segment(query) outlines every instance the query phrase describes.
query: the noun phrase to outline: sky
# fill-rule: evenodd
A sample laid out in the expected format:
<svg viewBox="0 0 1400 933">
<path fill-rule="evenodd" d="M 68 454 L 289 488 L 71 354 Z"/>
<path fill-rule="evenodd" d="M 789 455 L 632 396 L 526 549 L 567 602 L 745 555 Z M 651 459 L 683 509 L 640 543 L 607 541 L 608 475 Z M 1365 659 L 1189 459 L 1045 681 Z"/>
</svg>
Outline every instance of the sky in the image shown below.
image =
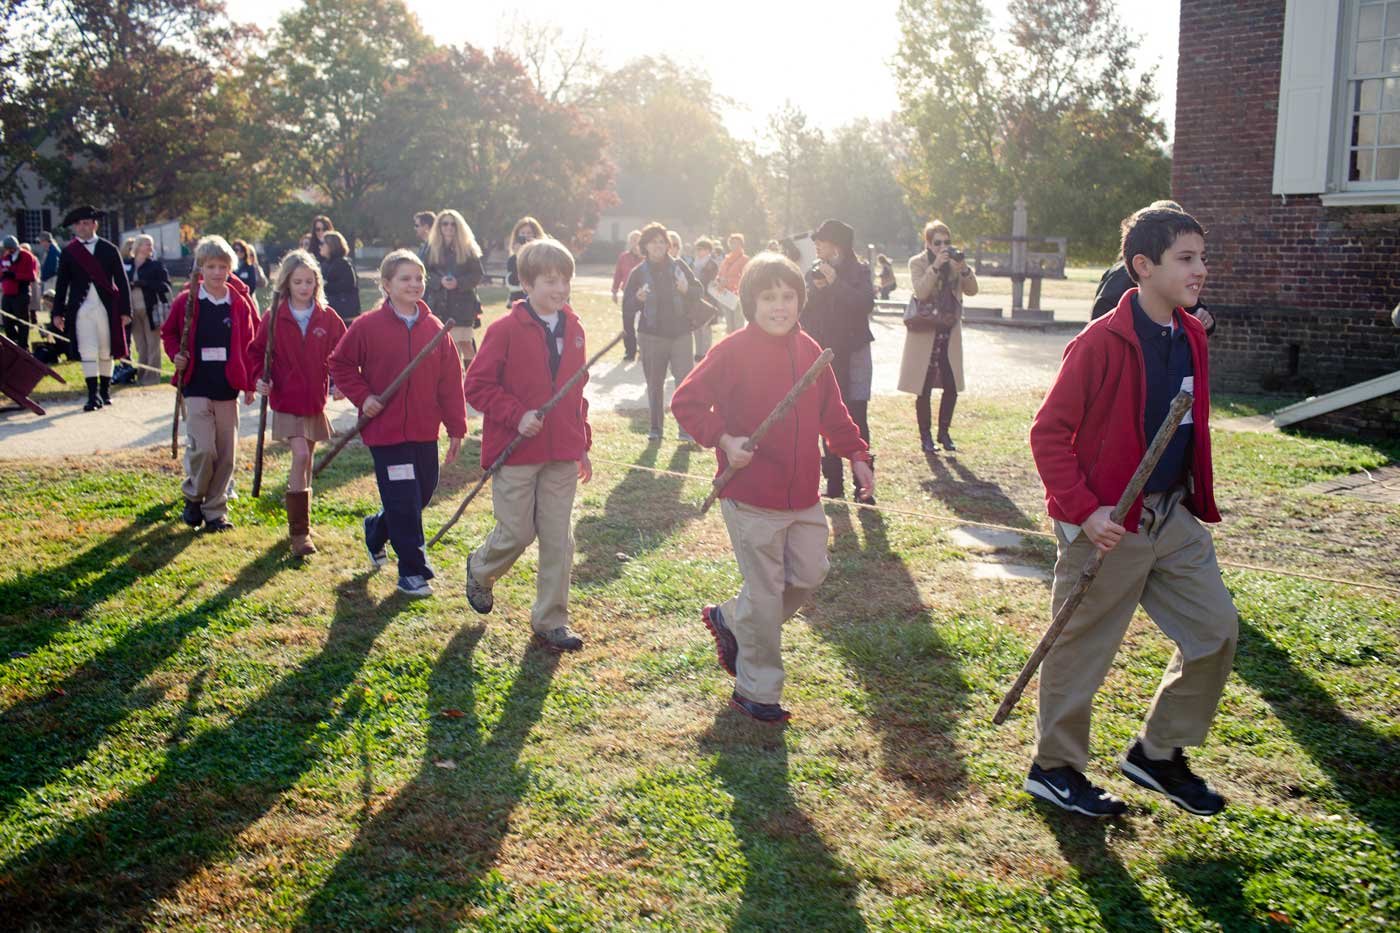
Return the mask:
<svg viewBox="0 0 1400 933">
<path fill-rule="evenodd" d="M 575 0 L 530 0 L 529 4 L 427 0 L 405 0 L 428 34 L 441 44 L 468 43 L 487 50 L 501 44 L 522 5 L 531 20 L 555 23 L 570 38 L 585 34 L 607 68 L 641 56 L 663 54 L 709 72 L 717 92 L 741 104 L 725 117 L 730 132 L 743 139 L 760 136 L 769 116 L 789 100 L 804 111 L 814 125 L 828 130 L 858 117 L 882 118 L 899 109 L 897 89 L 889 64 L 898 47 L 897 0 L 860 0 L 847 4 L 710 0 L 704 4 L 665 3 L 657 16 L 635 2 L 586 3 Z M 1156 0 L 1117 0 L 1121 20 L 1141 37 L 1143 70 L 1156 65 L 1161 113 L 1170 135 L 1174 119 L 1179 2 Z M 282 12 L 295 7 L 299 0 L 229 0 L 232 18 L 270 28 Z M 1005 16 L 1005 0 L 987 0 L 995 16 Z"/>
</svg>

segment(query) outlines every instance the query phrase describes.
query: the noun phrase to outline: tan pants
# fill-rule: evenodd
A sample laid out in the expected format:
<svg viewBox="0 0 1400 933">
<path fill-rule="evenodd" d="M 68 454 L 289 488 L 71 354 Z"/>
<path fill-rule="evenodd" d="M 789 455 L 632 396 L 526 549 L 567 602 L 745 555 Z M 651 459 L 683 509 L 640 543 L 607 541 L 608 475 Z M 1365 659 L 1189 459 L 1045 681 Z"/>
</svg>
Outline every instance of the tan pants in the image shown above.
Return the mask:
<svg viewBox="0 0 1400 933">
<path fill-rule="evenodd" d="M 238 400 L 214 401 L 200 397 L 186 398 L 186 448 L 184 461 L 186 476 L 182 484 L 182 492 L 186 499 L 201 502 L 204 519 L 213 521 L 226 516 L 229 484 L 235 468 L 238 416 Z"/>
<path fill-rule="evenodd" d="M 778 703 L 785 679 L 781 651 L 781 628 L 825 578 L 829 569 L 827 520 L 820 504 L 796 511 L 766 509 L 722 498 L 721 508 L 743 580 L 741 591 L 719 608 L 724 620 L 734 633 L 738 644 L 737 693 L 760 703 Z"/>
<path fill-rule="evenodd" d="M 578 478 L 577 461 L 554 461 L 542 464 L 503 466 L 492 479 L 493 509 L 497 524 L 482 545 L 468 557 L 469 573 L 488 588 L 503 576 L 536 538 L 539 542 L 537 596 L 530 616 L 533 631 L 543 634 L 568 624 L 567 600 L 574 552 L 572 510 Z"/>
<path fill-rule="evenodd" d="M 133 307 L 132 319 L 130 328 L 135 357 L 139 363 L 159 370 L 162 362 L 162 347 L 159 330 L 151 327 L 148 313 L 143 304 L 140 308 Z M 137 372 L 136 381 L 138 385 L 157 384 L 161 378 L 159 373 L 142 369 Z"/>
<path fill-rule="evenodd" d="M 77 313 L 74 325 L 78 340 L 82 371 L 85 378 L 97 377 L 110 378 L 113 369 L 110 322 L 107 310 L 98 297 L 94 287 L 90 286 L 89 292 Z"/>
<path fill-rule="evenodd" d="M 1205 740 L 1231 667 L 1238 637 L 1238 613 L 1223 583 L 1210 534 L 1180 502 L 1182 490 L 1147 495 L 1139 533 L 1126 534 L 1105 559 L 1091 589 L 1046 658 L 1040 672 L 1036 763 L 1045 769 L 1068 765 L 1083 772 L 1089 757 L 1090 714 L 1093 698 L 1110 668 L 1136 608 L 1140 603 L 1152 620 L 1178 646 L 1149 709 L 1143 734 L 1149 743 L 1163 748 L 1197 746 Z M 1051 604 L 1057 609 L 1067 597 L 1094 545 L 1082 531 L 1071 544 L 1057 524 L 1059 544 Z"/>
</svg>

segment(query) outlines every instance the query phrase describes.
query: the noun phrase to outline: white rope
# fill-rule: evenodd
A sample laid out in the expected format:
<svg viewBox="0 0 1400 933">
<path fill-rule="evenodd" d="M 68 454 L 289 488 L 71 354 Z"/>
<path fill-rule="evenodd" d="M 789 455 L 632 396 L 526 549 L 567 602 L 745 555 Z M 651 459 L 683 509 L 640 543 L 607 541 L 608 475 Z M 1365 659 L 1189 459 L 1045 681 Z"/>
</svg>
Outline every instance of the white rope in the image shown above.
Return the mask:
<svg viewBox="0 0 1400 933">
<path fill-rule="evenodd" d="M 44 335 L 71 343 L 71 339 L 66 336 L 49 330 L 36 323 L 23 319 L 4 311 L 0 309 L 0 315 L 35 329 Z M 127 359 L 127 363 L 135 368 L 142 369 L 164 375 L 161 369 Z"/>
</svg>

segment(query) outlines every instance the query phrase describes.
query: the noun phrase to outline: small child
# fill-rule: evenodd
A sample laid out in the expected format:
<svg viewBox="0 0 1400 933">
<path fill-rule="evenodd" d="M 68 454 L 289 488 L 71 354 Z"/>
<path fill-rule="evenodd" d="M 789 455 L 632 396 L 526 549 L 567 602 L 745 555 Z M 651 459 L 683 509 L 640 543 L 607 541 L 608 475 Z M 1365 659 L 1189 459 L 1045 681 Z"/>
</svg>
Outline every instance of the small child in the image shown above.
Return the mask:
<svg viewBox="0 0 1400 933">
<path fill-rule="evenodd" d="M 330 423 L 324 411 L 329 387 L 329 357 L 347 330 L 342 318 L 327 305 L 320 268 L 310 254 L 298 248 L 284 256 L 276 274 L 274 287 L 275 305 L 261 323 L 249 351 L 247 364 L 258 393 L 268 397 L 272 414 L 272 438 L 287 441 L 293 455 L 285 500 L 292 555 L 303 558 L 316 552 L 309 525 L 313 457 L 316 443 L 330 438 Z M 271 373 L 265 373 L 263 367 L 268 341 L 274 338 Z M 275 335 L 271 333 L 274 316 L 277 323 Z"/>
<path fill-rule="evenodd" d="M 450 440 L 443 464 L 455 462 L 467 430 L 460 358 L 450 339 L 441 340 L 386 403 L 378 397 L 444 326 L 423 300 L 426 267 L 412 250 L 396 249 L 385 256 L 380 265 L 380 287 L 386 298 L 378 308 L 357 317 L 330 355 L 329 371 L 336 387 L 369 419 L 360 434 L 373 457 L 382 510 L 364 519 L 364 542 L 374 570 L 387 563 L 386 545 L 392 542 L 398 561 L 398 591 L 414 598 L 431 596 L 433 572 L 427 560 L 421 515 L 435 492 L 439 474 L 438 453 L 439 425 L 446 426 Z"/>
<path fill-rule="evenodd" d="M 471 405 L 483 413 L 481 463 L 488 468 L 518 434 L 525 437 L 492 479 L 493 509 L 497 524 L 482 545 L 468 557 L 465 588 L 469 602 L 478 613 L 489 613 L 493 606 L 492 588 L 538 535 L 539 553 L 536 600 L 531 612 L 532 630 L 547 647 L 559 651 L 579 651 L 584 640 L 569 627 L 567 602 L 574 548 L 571 517 L 577 482 L 591 480 L 591 433 L 583 391 L 586 373 L 544 420 L 537 409 L 586 363 L 585 335 L 578 317 L 567 304 L 575 263 L 569 250 L 553 238 L 539 238 L 523 246 L 517 254 L 518 277 L 527 297 L 487 328 L 478 353 L 466 374 L 466 394 Z"/>
<path fill-rule="evenodd" d="M 256 331 L 256 311 L 244 285 L 231 275 L 237 259 L 232 248 L 221 236 L 204 236 L 194 250 L 195 279 L 174 300 L 161 332 L 162 343 L 176 370 L 172 382 L 184 392 L 186 436 L 183 522 L 195 529 L 203 523 L 205 532 L 222 532 L 234 527 L 227 517 L 227 503 L 236 461 L 238 426 L 237 396 L 242 391 L 245 405 L 253 403 L 253 379 L 247 368 L 247 352 Z M 188 333 L 182 343 L 187 314 L 189 319 Z"/>
<path fill-rule="evenodd" d="M 1113 311 L 1089 324 L 1066 348 L 1060 370 L 1031 426 L 1030 444 L 1059 540 L 1051 604 L 1057 610 L 1068 596 L 1095 546 L 1106 555 L 1094 584 L 1046 657 L 1040 672 L 1035 758 L 1025 783 L 1026 791 L 1069 811 L 1098 818 L 1122 814 L 1126 804 L 1087 780 L 1091 706 L 1138 604 L 1178 646 L 1149 709 L 1145 726 L 1119 764 L 1132 781 L 1162 794 L 1189 813 L 1208 816 L 1223 810 L 1225 799 L 1191 771 L 1182 747 L 1200 745 L 1208 732 L 1231 668 L 1238 636 L 1238 616 L 1219 569 L 1211 536 L 1201 523 L 1220 521 L 1212 490 L 1208 355 L 1204 325 L 1181 309 L 1195 306 L 1206 275 L 1204 230 L 1188 213 L 1149 208 L 1130 216 L 1123 224 L 1122 254 L 1137 289 L 1128 289 Z M 1193 404 L 1121 526 L 1109 518 L 1178 391 L 1192 391 Z"/>
<path fill-rule="evenodd" d="M 671 408 L 679 423 L 703 446 L 716 448 L 719 472 L 731 463 L 739 469 L 718 496 L 744 583 L 739 593 L 721 606 L 705 606 L 701 618 L 715 639 L 720 666 L 737 680 L 730 706 L 763 723 L 782 723 L 791 716 L 780 704 L 784 675 L 781 653 L 781 627 L 825 578 L 829 565 L 827 551 L 828 526 L 818 495 L 820 460 L 819 436 L 825 438 L 831 450 L 852 460 L 853 475 L 864 493 L 874 493 L 870 451 L 844 405 L 834 375 L 829 366 L 751 453 L 742 448 L 749 436 L 821 354 L 821 348 L 797 324 L 806 294 L 802 273 L 793 262 L 776 253 L 762 252 L 748 261 L 739 285 L 739 298 L 747 325 L 718 343 L 675 391 Z"/>
</svg>

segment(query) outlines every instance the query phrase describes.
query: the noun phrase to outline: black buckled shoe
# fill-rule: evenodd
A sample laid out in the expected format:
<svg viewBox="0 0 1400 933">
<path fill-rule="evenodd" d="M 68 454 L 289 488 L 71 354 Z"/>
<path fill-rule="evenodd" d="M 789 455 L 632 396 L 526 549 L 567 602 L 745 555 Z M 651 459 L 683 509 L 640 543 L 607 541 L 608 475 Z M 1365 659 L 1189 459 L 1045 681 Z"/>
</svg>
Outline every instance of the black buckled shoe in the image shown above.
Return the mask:
<svg viewBox="0 0 1400 933">
<path fill-rule="evenodd" d="M 1139 740 L 1135 742 L 1120 761 L 1120 769 L 1129 778 L 1139 785 L 1161 793 L 1183 810 L 1198 816 L 1212 816 L 1224 809 L 1226 802 L 1223 796 L 1217 792 L 1204 780 L 1191 771 L 1183 749 L 1176 748 L 1171 759 L 1159 760 L 1148 758 Z"/>
<path fill-rule="evenodd" d="M 715 644 L 717 659 L 720 667 L 733 678 L 737 672 L 737 640 L 732 631 L 723 620 L 718 606 L 710 605 L 702 609 L 702 620 L 712 636 Z"/>
<path fill-rule="evenodd" d="M 744 697 L 735 691 L 731 696 L 730 703 L 731 707 L 757 721 L 767 724 L 781 724 L 787 722 L 791 717 L 791 712 L 777 704 L 760 703 Z"/>
<path fill-rule="evenodd" d="M 1033 762 L 1023 788 L 1032 795 L 1070 812 L 1096 818 L 1119 816 L 1126 812 L 1127 806 L 1122 800 L 1095 786 L 1080 772 L 1068 765 L 1045 770 Z"/>
<path fill-rule="evenodd" d="M 195 500 L 186 499 L 184 507 L 181 514 L 182 521 L 191 528 L 198 528 L 204 521 L 201 509 L 201 503 Z"/>
</svg>

